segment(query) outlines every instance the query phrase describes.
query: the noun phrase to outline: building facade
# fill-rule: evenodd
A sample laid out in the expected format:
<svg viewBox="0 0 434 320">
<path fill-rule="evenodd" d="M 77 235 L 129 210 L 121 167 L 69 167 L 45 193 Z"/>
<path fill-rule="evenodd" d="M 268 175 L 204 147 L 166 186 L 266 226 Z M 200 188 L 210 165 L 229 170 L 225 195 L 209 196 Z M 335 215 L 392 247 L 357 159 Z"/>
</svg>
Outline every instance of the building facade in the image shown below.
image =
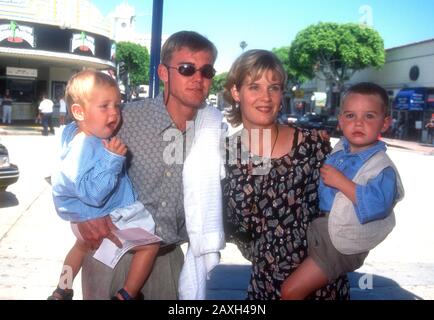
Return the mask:
<svg viewBox="0 0 434 320">
<path fill-rule="evenodd" d="M 9 89 L 13 99 L 12 120 L 29 120 L 34 119 L 37 113 L 37 108 L 42 94 L 46 93 L 55 103 L 63 93 L 68 79 L 78 71 L 88 68 L 111 71 L 115 70 L 114 56 L 115 52 L 115 45 L 112 35 L 112 27 L 110 21 L 102 16 L 96 7 L 86 0 L 0 0 L 0 97 L 4 94 L 5 90 Z"/>
<path fill-rule="evenodd" d="M 434 115 L 434 39 L 409 44 L 393 48 L 386 50 L 386 63 L 379 71 L 371 68 L 358 72 L 352 77 L 348 83 L 349 85 L 362 81 L 371 81 L 381 85 L 388 90 L 392 115 L 396 122 L 401 124 L 399 137 L 410 140 L 426 142 L 428 138 L 428 131 L 425 126 Z"/>
<path fill-rule="evenodd" d="M 384 66 L 380 69 L 369 68 L 356 72 L 344 86 L 348 87 L 358 82 L 367 81 L 374 82 L 384 87 L 389 93 L 392 116 L 399 121 L 403 121 L 404 127 L 401 137 L 406 139 L 426 142 L 427 132 L 424 125 L 434 116 L 434 69 L 434 39 L 430 39 L 393 48 L 386 49 L 386 60 Z M 296 112 L 297 102 L 302 102 L 305 107 L 302 112 L 329 113 L 324 105 L 317 106 L 315 102 L 315 92 L 327 92 L 328 95 L 337 94 L 334 90 L 327 87 L 324 81 L 317 78 L 302 85 L 297 98 L 292 95 L 291 111 Z M 408 97 L 408 106 L 398 102 L 406 96 Z M 413 103 L 417 99 L 424 101 L 418 104 Z M 422 97 L 420 92 L 424 92 Z"/>
<path fill-rule="evenodd" d="M 136 28 L 136 20 L 148 16 L 151 18 L 151 14 L 137 13 L 134 7 L 128 4 L 128 1 L 124 1 L 124 2 L 118 5 L 113 12 L 110 13 L 107 18 L 110 22 L 112 26 L 112 37 L 117 43 L 122 41 L 135 43 L 147 48 L 149 53 L 151 49 L 151 42 L 152 34 L 149 32 L 138 32 Z M 163 34 L 162 37 L 162 44 L 167 40 L 168 36 Z M 149 31 L 151 28 L 151 24 L 149 24 Z"/>
</svg>

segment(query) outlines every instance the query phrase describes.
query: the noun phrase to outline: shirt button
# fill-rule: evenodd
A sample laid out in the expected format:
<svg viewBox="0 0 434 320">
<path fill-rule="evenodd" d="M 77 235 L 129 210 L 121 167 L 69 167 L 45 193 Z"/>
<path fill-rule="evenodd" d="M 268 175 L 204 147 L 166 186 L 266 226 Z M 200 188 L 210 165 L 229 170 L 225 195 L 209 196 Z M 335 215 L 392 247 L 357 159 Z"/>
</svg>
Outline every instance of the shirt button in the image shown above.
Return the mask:
<svg viewBox="0 0 434 320">
<path fill-rule="evenodd" d="M 161 201 L 161 206 L 164 207 L 168 206 L 167 205 L 167 202 L 163 201 L 162 203 Z"/>
<path fill-rule="evenodd" d="M 171 177 L 172 175 L 173 174 L 169 171 L 167 171 L 166 174 L 167 177 Z"/>
</svg>

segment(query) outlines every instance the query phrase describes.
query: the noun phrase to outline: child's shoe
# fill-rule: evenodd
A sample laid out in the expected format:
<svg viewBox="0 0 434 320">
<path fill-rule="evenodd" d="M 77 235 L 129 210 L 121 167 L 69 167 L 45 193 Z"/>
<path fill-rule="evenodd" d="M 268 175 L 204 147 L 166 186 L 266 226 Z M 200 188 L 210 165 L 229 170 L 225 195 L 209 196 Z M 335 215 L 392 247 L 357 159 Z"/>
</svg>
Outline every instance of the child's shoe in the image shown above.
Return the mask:
<svg viewBox="0 0 434 320">
<path fill-rule="evenodd" d="M 46 299 L 49 300 L 72 300 L 73 296 L 73 290 L 71 289 L 62 289 L 58 287 L 53 291 L 53 293 Z"/>
</svg>

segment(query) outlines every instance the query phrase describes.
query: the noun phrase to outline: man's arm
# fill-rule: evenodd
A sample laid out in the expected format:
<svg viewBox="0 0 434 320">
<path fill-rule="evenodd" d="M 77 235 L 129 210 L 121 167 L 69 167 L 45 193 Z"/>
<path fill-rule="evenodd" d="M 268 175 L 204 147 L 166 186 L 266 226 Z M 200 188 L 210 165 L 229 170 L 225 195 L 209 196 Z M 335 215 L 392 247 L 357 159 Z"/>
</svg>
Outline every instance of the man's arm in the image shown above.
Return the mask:
<svg viewBox="0 0 434 320">
<path fill-rule="evenodd" d="M 98 249 L 103 239 L 107 238 L 120 248 L 122 247 L 122 243 L 119 239 L 112 231 L 117 230 L 116 226 L 113 223 L 109 215 L 107 216 L 86 221 L 76 223 L 79 231 L 85 243 L 90 249 L 94 250 Z"/>
</svg>

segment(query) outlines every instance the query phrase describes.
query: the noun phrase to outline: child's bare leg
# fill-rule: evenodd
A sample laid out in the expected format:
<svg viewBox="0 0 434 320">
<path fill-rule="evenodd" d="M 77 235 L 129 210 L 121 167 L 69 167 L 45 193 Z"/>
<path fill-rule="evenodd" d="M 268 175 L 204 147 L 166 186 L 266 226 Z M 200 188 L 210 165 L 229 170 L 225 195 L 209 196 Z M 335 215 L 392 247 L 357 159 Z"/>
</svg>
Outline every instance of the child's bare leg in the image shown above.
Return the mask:
<svg viewBox="0 0 434 320">
<path fill-rule="evenodd" d="M 159 244 L 149 244 L 151 245 L 141 246 L 134 249 L 134 253 L 126 281 L 123 287 L 131 297 L 136 297 L 143 286 L 151 271 L 154 261 L 159 249 Z M 119 292 L 117 295 L 118 299 L 123 299 Z"/>
<path fill-rule="evenodd" d="M 329 282 L 326 275 L 315 262 L 311 257 L 307 257 L 297 269 L 292 273 L 290 277 L 285 280 L 281 287 L 281 299 L 286 300 L 301 300 L 305 298 L 310 294 L 326 285 Z"/>
<path fill-rule="evenodd" d="M 72 294 L 72 289 L 73 281 L 81 268 L 84 257 L 88 254 L 88 249 L 83 244 L 78 241 L 76 241 L 74 245 L 70 250 L 65 258 L 58 284 L 57 288 L 64 290 L 66 294 Z M 64 298 L 56 289 L 53 293 L 52 296 L 60 300 Z"/>
<path fill-rule="evenodd" d="M 89 251 L 87 247 L 83 246 L 85 245 L 78 241 L 76 241 L 74 245 L 68 253 L 64 261 L 64 266 L 63 270 L 62 275 L 66 274 L 67 272 L 71 272 L 71 275 L 67 275 L 73 278 L 71 280 L 75 278 L 81 268 L 84 257 L 86 256 Z M 61 284 L 59 281 L 59 285 Z M 68 269 L 70 270 L 65 270 Z"/>
</svg>

